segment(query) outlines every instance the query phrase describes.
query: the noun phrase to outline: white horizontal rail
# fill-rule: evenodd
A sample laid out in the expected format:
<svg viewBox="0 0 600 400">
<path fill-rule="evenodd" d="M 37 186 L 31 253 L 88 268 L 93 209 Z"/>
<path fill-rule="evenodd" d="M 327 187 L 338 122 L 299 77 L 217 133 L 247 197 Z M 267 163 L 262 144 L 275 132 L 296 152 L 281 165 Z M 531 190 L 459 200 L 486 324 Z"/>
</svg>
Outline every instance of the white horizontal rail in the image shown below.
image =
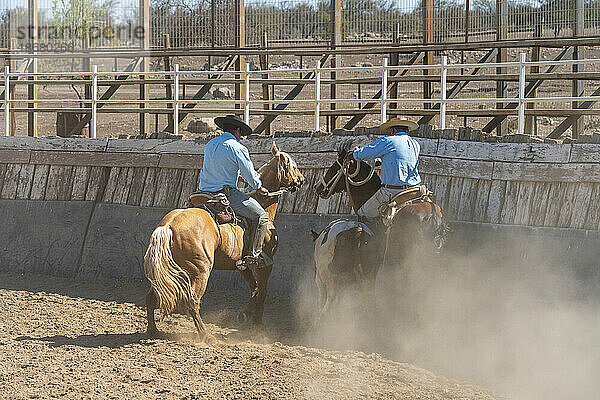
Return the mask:
<svg viewBox="0 0 600 400">
<path fill-rule="evenodd" d="M 174 132 L 178 132 L 179 113 L 181 105 L 224 104 L 240 105 L 246 121 L 250 120 L 252 105 L 281 104 L 311 105 L 315 120 L 314 130 L 320 129 L 319 119 L 321 115 L 320 105 L 324 103 L 348 104 L 375 103 L 380 105 L 381 121 L 387 120 L 387 105 L 391 103 L 417 103 L 440 104 L 439 116 L 442 129 L 446 124 L 446 112 L 448 103 L 517 103 L 519 133 L 524 129 L 525 105 L 529 103 L 546 102 L 600 101 L 600 96 L 580 96 L 525 97 L 525 87 L 528 67 L 550 65 L 585 65 L 600 64 L 600 58 L 579 60 L 543 61 L 527 61 L 523 52 L 518 61 L 497 63 L 471 63 L 449 64 L 444 56 L 440 64 L 422 65 L 388 65 L 386 57 L 382 59 L 381 65 L 349 67 L 323 67 L 318 62 L 314 68 L 292 68 L 252 70 L 247 63 L 243 71 L 234 70 L 218 71 L 180 71 L 178 65 L 174 65 L 174 71 L 122 72 L 116 71 L 100 72 L 95 65 L 90 72 L 54 72 L 50 73 L 12 72 L 6 67 L 1 85 L 8 89 L 11 79 L 42 77 L 66 78 L 83 77 L 80 84 L 92 84 L 91 133 L 95 137 L 97 120 L 96 115 L 98 105 L 131 105 L 150 104 L 161 105 L 172 104 L 174 116 Z M 480 97 L 470 98 L 447 98 L 447 71 L 452 69 L 469 68 L 497 68 L 499 67 L 516 67 L 518 71 L 519 96 L 512 98 Z M 171 81 L 174 87 L 172 99 L 117 99 L 99 100 L 98 85 L 102 83 L 102 79 L 116 76 L 139 77 L 160 77 L 164 80 Z M 337 98 L 323 98 L 321 94 L 321 77 L 323 72 L 364 72 L 371 71 L 370 78 L 376 78 L 380 75 L 380 86 L 382 95 L 379 99 Z M 410 70 L 436 70 L 440 70 L 440 94 L 438 98 L 425 99 L 412 97 L 388 98 L 389 71 Z M 180 88 L 182 78 L 226 76 L 244 76 L 241 82 L 245 86 L 242 99 L 182 99 Z M 311 98 L 295 99 L 251 100 L 250 95 L 250 85 L 266 84 L 262 74 L 283 75 L 300 73 L 307 77 L 283 77 L 279 79 L 300 81 L 302 85 L 315 85 Z M 81 99 L 9 99 L 9 90 L 5 90 L 3 101 L 4 109 L 4 135 L 10 135 L 10 114 L 14 112 L 15 104 L 57 104 L 82 103 Z M 355 84 L 351 82 L 343 82 L 338 85 Z M 81 112 L 89 112 L 89 108 L 82 108 Z M 43 111 L 45 107 L 39 107 L 37 111 Z M 365 83 L 365 85 L 377 85 L 374 83 Z M 152 85 L 151 80 L 144 84 Z M 134 111 L 133 107 L 124 109 Z M 299 83 L 289 83 L 293 86 Z"/>
</svg>

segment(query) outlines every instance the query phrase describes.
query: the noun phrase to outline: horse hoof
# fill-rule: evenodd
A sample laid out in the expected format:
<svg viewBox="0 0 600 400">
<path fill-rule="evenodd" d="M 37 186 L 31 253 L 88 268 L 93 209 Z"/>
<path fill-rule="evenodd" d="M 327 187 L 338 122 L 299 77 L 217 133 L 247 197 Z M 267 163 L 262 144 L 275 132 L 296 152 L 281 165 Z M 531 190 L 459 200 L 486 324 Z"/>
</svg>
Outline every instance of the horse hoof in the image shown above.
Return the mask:
<svg viewBox="0 0 600 400">
<path fill-rule="evenodd" d="M 156 329 L 148 329 L 147 332 L 147 336 L 152 339 L 155 339 L 160 337 L 160 332 Z"/>
<path fill-rule="evenodd" d="M 237 314 L 236 319 L 239 325 L 246 325 L 248 322 L 250 318 L 247 312 L 245 311 L 241 311 Z"/>
</svg>

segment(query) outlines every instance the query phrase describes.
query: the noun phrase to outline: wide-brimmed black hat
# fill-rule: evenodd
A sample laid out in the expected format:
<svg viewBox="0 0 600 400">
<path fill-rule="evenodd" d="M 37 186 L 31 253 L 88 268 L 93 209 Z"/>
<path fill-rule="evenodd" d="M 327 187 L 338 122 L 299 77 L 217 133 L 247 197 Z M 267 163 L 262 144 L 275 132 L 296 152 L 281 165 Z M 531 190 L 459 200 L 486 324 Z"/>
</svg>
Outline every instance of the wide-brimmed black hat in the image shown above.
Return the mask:
<svg viewBox="0 0 600 400">
<path fill-rule="evenodd" d="M 241 128 L 241 136 L 249 136 L 252 132 L 252 128 L 247 124 L 240 118 L 235 115 L 227 115 L 223 117 L 216 117 L 214 120 L 215 124 L 220 128 L 225 131 L 234 130 L 232 129 Z"/>
</svg>

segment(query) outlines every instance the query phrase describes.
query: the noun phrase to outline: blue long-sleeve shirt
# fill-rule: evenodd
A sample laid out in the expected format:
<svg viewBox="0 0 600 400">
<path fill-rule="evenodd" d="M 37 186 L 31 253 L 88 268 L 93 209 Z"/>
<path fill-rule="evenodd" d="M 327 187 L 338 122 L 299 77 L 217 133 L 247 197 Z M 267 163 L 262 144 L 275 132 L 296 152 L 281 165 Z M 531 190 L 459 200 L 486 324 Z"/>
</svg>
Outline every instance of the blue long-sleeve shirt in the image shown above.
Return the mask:
<svg viewBox="0 0 600 400">
<path fill-rule="evenodd" d="M 382 137 L 368 145 L 354 151 L 353 155 L 356 160 L 362 160 L 366 161 L 381 158 L 382 162 L 381 169 L 381 179 L 383 184 L 394 185 L 409 185 L 411 186 L 419 184 L 421 180 L 417 170 L 420 147 L 419 143 L 404 132 L 400 132 L 394 135 Z"/>
<path fill-rule="evenodd" d="M 240 175 L 252 190 L 258 189 L 261 185 L 260 176 L 255 170 L 249 156 L 248 149 L 237 140 L 234 135 L 228 132 L 225 132 L 219 136 L 210 140 L 205 147 L 203 165 L 200 174 L 199 190 L 213 192 L 220 191 L 226 185 L 236 188 L 238 178 Z"/>
</svg>

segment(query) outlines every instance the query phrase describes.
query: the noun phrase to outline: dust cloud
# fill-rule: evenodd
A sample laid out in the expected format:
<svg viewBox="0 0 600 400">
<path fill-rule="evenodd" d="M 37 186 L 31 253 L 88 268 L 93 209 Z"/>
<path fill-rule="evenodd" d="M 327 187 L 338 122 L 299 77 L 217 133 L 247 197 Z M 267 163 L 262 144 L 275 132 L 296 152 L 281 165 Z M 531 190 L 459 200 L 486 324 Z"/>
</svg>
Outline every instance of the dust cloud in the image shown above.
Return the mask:
<svg viewBox="0 0 600 400">
<path fill-rule="evenodd" d="M 387 265 L 381 270 L 374 296 L 361 294 L 353 290 L 344 293 L 322 323 L 307 330 L 307 339 L 312 345 L 338 349 L 353 349 L 379 353 L 394 360 L 411 363 L 453 379 L 472 382 L 507 398 L 532 399 L 587 399 L 598 398 L 600 390 L 600 265 L 597 240 L 582 239 L 568 240 L 563 238 L 509 233 L 473 234 L 455 231 L 446 250 L 437 257 L 425 256 L 417 250 L 404 265 Z M 303 285 L 298 303 L 298 315 L 303 319 L 315 317 L 316 291 L 311 278 Z M 376 308 L 369 304 L 369 300 L 375 300 Z"/>
</svg>

